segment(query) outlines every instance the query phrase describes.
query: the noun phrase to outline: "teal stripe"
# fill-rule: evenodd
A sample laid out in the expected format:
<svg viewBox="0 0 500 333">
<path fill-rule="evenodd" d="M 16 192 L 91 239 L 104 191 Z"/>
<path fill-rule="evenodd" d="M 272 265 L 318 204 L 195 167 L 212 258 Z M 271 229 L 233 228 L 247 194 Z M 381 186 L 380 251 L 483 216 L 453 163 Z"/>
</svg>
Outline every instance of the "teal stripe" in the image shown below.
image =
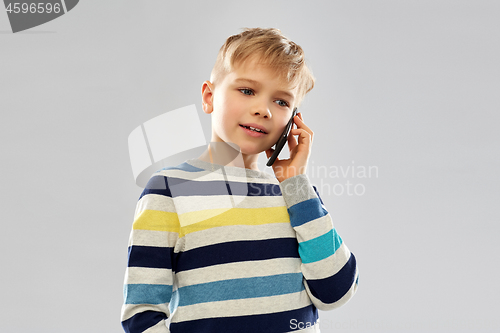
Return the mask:
<svg viewBox="0 0 500 333">
<path fill-rule="evenodd" d="M 302 273 L 290 273 L 271 276 L 235 279 L 211 282 L 183 287 L 178 289 L 179 295 L 179 302 L 178 306 L 183 306 L 201 303 L 221 301 L 235 299 L 240 299 L 260 297 L 265 297 L 299 292 L 304 290 L 303 279 Z"/>
<path fill-rule="evenodd" d="M 328 257 L 335 253 L 342 243 L 342 239 L 337 233 L 335 229 L 331 229 L 330 231 L 318 237 L 314 238 L 310 240 L 299 243 L 299 254 L 301 258 L 303 263 L 311 263 L 319 261 Z"/>
<path fill-rule="evenodd" d="M 161 304 L 169 302 L 171 298 L 172 292 L 172 286 L 170 285 L 137 284 L 129 284 L 124 286 L 124 294 L 125 304 Z"/>
</svg>

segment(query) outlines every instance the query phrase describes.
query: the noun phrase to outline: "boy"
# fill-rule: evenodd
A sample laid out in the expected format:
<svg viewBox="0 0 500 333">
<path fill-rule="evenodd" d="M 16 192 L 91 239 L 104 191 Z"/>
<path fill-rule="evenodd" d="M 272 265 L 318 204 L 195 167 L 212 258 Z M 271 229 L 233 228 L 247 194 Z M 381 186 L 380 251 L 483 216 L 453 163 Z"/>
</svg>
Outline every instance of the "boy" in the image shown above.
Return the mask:
<svg viewBox="0 0 500 333">
<path fill-rule="evenodd" d="M 122 325 L 126 332 L 166 333 L 191 332 L 319 332 L 318 310 L 331 310 L 344 304 L 356 293 L 358 272 L 355 258 L 337 233 L 315 186 L 311 185 L 305 172 L 312 143 L 313 131 L 305 125 L 301 113 L 293 119 L 296 126 L 289 137 L 290 160 L 276 160 L 272 166 L 275 176 L 259 171 L 257 165 L 258 154 L 265 150 L 268 159 L 275 144 L 291 116 L 293 109 L 314 86 L 314 79 L 305 64 L 302 49 L 282 35 L 279 30 L 255 28 L 228 38 L 220 51 L 210 79 L 202 84 L 203 112 L 212 115 L 212 142 L 201 156 L 178 165 L 160 170 L 151 177 L 137 204 L 129 246 L 128 266 L 125 279 Z M 170 317 L 170 332 L 164 321 Z"/>
</svg>

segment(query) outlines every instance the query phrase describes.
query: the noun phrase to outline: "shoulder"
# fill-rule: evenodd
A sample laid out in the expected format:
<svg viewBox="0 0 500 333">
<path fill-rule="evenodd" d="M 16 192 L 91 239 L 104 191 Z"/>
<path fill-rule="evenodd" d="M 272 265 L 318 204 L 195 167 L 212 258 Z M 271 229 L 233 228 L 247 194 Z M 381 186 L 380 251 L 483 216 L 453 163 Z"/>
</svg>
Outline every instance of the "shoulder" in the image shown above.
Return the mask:
<svg viewBox="0 0 500 333">
<path fill-rule="evenodd" d="M 185 162 L 178 165 L 164 167 L 153 172 L 150 176 L 144 189 L 144 193 L 150 193 L 158 190 L 171 197 L 170 191 L 174 186 L 191 181 L 195 181 L 204 170 L 195 167 Z"/>
</svg>

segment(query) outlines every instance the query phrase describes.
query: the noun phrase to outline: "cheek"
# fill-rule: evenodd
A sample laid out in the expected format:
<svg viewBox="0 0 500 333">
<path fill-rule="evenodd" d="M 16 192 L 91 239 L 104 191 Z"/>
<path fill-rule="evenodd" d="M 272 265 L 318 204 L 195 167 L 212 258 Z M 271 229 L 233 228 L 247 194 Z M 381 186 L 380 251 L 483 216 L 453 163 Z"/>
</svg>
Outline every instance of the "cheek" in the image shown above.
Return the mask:
<svg viewBox="0 0 500 333">
<path fill-rule="evenodd" d="M 222 101 L 220 107 L 224 110 L 224 114 L 228 116 L 237 112 L 237 107 L 239 104 L 238 102 L 233 99 L 228 98 Z"/>
<path fill-rule="evenodd" d="M 219 112 L 215 115 L 214 116 L 214 124 L 212 125 L 216 126 L 218 132 L 220 133 L 224 133 L 228 134 L 235 125 L 237 121 L 233 115 L 226 109 L 224 109 L 224 112 Z M 219 110 L 222 111 L 222 109 Z"/>
<path fill-rule="evenodd" d="M 273 141 L 276 141 L 280 139 L 281 135 L 283 132 L 286 126 L 287 122 L 283 122 L 285 123 L 281 123 L 274 128 L 276 128 L 275 132 L 276 132 L 274 136 Z"/>
<path fill-rule="evenodd" d="M 225 125 L 227 122 L 227 118 L 220 114 L 217 114 L 214 119 L 215 125 L 219 131 L 223 131 L 226 127 Z"/>
<path fill-rule="evenodd" d="M 220 124 L 233 125 L 237 123 L 241 120 L 239 116 L 241 115 L 238 108 L 236 107 L 239 105 L 228 100 L 225 100 L 218 105 L 219 109 L 217 110 L 219 111 L 217 117 Z"/>
</svg>

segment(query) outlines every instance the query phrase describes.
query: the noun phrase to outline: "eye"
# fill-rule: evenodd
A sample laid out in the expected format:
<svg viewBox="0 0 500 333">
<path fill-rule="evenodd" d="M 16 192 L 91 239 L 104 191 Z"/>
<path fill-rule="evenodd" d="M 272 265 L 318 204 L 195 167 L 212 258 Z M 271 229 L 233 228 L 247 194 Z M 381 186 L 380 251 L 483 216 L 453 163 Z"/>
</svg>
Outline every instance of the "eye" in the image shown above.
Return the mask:
<svg viewBox="0 0 500 333">
<path fill-rule="evenodd" d="M 250 95 L 254 94 L 253 90 L 251 89 L 245 88 L 241 88 L 243 89 L 237 89 L 241 92 L 246 95 Z"/>
<path fill-rule="evenodd" d="M 287 107 L 289 106 L 288 102 L 287 102 L 283 100 L 277 100 L 276 103 L 277 101 L 279 105 L 283 107 Z"/>
</svg>

